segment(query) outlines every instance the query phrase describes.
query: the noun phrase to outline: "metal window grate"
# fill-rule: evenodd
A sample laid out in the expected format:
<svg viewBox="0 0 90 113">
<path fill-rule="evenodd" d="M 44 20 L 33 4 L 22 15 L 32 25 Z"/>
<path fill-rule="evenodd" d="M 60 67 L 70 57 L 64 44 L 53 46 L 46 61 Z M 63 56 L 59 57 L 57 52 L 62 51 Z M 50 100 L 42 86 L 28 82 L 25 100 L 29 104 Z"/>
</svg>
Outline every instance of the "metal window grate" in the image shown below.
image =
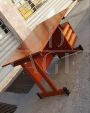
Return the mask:
<svg viewBox="0 0 90 113">
<path fill-rule="evenodd" d="M 9 29 L 7 27 L 0 18 L 0 29 L 2 29 L 6 35 L 7 34 L 9 33 Z"/>
<path fill-rule="evenodd" d="M 20 13 L 24 18 L 25 20 L 29 20 L 28 19 L 33 13 L 37 11 L 37 9 L 43 5 L 47 0 L 33 0 L 33 3 L 32 0 L 12 0 L 13 2 L 14 3 L 15 3 Z"/>
<path fill-rule="evenodd" d="M 17 107 L 16 105 L 12 105 L 4 103 L 0 103 L 0 113 L 14 113 L 16 111 Z"/>
</svg>

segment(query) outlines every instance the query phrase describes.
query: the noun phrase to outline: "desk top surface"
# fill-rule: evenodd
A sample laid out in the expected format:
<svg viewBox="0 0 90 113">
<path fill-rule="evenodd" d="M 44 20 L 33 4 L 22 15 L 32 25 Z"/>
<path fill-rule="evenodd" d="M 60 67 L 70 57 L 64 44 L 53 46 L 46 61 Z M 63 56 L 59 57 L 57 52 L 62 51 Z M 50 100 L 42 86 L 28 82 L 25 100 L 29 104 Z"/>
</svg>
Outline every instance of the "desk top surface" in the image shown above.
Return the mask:
<svg viewBox="0 0 90 113">
<path fill-rule="evenodd" d="M 24 40 L 22 41 L 26 40 L 26 38 L 30 35 L 30 31 L 31 33 L 36 27 L 36 26 L 50 18 L 62 11 L 64 10 L 72 4 L 73 0 L 45 0 L 46 2 L 29 17 L 28 20 L 25 20 L 21 14 L 20 14 L 19 10 L 16 5 L 17 4 L 12 3 L 12 0 L 2 0 L 4 1 L 0 0 L 0 19 L 1 17 L 4 22 L 5 20 L 5 23 L 9 28 L 18 38 L 19 39 Z M 25 0 L 22 0 L 23 2 Z M 19 0 L 16 1 L 21 1 Z M 13 0 L 14 1 L 16 0 Z"/>
<path fill-rule="evenodd" d="M 20 47 L 15 50 L 17 51 L 14 51 L 14 52 L 9 58 L 3 65 L 5 66 L 6 65 L 12 64 L 16 61 L 18 61 L 24 58 L 36 53 L 41 52 L 43 51 L 46 45 L 52 36 L 52 35 L 62 19 L 66 13 L 67 11 L 67 9 L 59 13 L 53 17 L 42 23 L 35 28 L 30 34 L 30 36 L 28 36 L 28 38 L 23 42 L 25 43 L 21 43 Z"/>
</svg>

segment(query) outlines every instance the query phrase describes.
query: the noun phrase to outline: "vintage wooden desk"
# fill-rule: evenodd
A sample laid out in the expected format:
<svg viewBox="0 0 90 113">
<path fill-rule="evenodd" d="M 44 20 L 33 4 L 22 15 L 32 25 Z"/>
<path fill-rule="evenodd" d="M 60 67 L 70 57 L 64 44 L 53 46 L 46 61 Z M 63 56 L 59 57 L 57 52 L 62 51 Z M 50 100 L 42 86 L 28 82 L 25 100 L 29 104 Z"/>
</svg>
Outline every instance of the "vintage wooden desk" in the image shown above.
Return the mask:
<svg viewBox="0 0 90 113">
<path fill-rule="evenodd" d="M 56 86 L 49 76 L 46 73 L 46 71 L 48 67 L 55 55 L 57 55 L 60 57 L 62 57 L 66 52 L 71 53 L 75 52 L 79 50 L 83 50 L 83 49 L 80 45 L 79 47 L 75 49 L 73 48 L 75 44 L 76 40 L 76 36 L 73 30 L 74 35 L 72 35 L 74 39 L 72 40 L 74 40 L 71 47 L 68 40 L 67 42 L 66 40 L 67 36 L 63 33 L 68 32 L 64 30 L 67 28 L 68 24 L 70 28 L 70 25 L 67 23 L 63 25 L 65 29 L 62 29 L 62 26 L 58 24 L 60 23 L 60 22 L 63 18 L 67 11 L 67 9 L 59 13 L 53 17 L 44 22 L 39 25 L 31 32 L 29 37 L 22 43 L 21 44 L 19 48 L 14 52 L 3 66 L 5 66 L 10 64 L 14 66 L 21 65 L 26 72 L 31 76 L 41 90 L 41 93 L 37 93 L 40 98 L 44 98 L 45 97 L 58 95 L 63 94 L 67 94 L 68 96 L 70 92 L 69 91 L 66 87 L 59 89 Z M 53 91 L 47 91 L 47 90 L 42 83 L 42 77 L 46 81 L 52 90 Z M 61 35 L 63 35 L 64 41 L 64 42 L 61 47 L 57 47 L 59 41 L 61 41 Z M 53 48 L 49 47 L 49 42 L 52 38 L 53 43 L 52 44 Z M 46 64 L 43 68 L 43 59 L 44 61 L 46 56 Z M 71 35 L 71 34 L 69 31 L 68 35 L 68 39 Z M 56 51 L 59 50 L 63 50 L 59 52 Z M 53 51 L 54 49 L 54 53 Z"/>
<path fill-rule="evenodd" d="M 67 53 L 71 53 L 70 54 L 84 49 L 82 47 L 81 45 L 76 48 L 74 48 L 77 38 L 77 37 L 74 31 L 69 23 L 66 23 L 62 25 L 60 25 L 61 20 L 63 19 L 66 14 L 68 10 L 68 8 L 61 12 L 39 24 L 35 29 L 31 31 L 27 38 L 23 38 L 23 40 L 19 47 L 16 50 L 3 65 L 4 66 L 6 66 L 10 64 L 14 66 L 21 65 L 26 72 L 30 75 L 35 82 L 37 84 L 41 91 L 41 93 L 37 93 L 37 95 L 41 98 L 58 95 L 62 95 L 64 94 L 69 95 L 70 93 L 70 91 L 65 87 L 58 89 L 57 87 L 52 80 L 49 75 L 46 74 L 46 71 L 51 62 L 55 55 L 57 55 L 60 57 L 64 56 L 66 52 Z M 51 89 L 49 92 L 42 82 L 42 79 L 44 79 L 47 83 Z M 20 37 L 23 37 L 23 34 L 22 36 Z M 62 42 L 63 39 L 63 44 Z M 24 35 L 25 36 L 25 33 Z"/>
</svg>

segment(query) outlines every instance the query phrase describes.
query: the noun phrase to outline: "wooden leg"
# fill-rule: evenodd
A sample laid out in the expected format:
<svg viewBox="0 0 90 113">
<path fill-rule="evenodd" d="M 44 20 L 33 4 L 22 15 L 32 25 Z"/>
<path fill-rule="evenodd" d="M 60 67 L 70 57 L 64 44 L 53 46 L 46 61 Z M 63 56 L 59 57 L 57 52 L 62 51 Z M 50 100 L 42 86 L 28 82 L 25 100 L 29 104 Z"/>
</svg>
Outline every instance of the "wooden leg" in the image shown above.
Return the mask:
<svg viewBox="0 0 90 113">
<path fill-rule="evenodd" d="M 79 51 L 83 51 L 84 50 L 82 46 L 82 45 L 77 46 L 79 47 L 74 48 L 74 50 Z"/>
<path fill-rule="evenodd" d="M 41 68 L 38 64 L 37 66 L 37 61 L 35 61 L 37 69 L 41 74 L 43 78 L 44 78 L 51 88 L 52 90 L 57 91 L 58 91 L 58 90 L 55 84 L 54 83 L 46 73 L 42 68 L 42 66 Z"/>
<path fill-rule="evenodd" d="M 41 83 L 42 77 L 38 71 L 38 73 L 33 70 L 33 68 L 29 68 L 33 65 L 32 64 L 31 62 L 26 63 L 28 64 L 23 64 L 21 65 L 28 75 L 32 77 L 32 78 L 38 86 L 42 92 L 42 93 L 47 94 L 48 93 L 46 89 Z"/>
<path fill-rule="evenodd" d="M 58 89 L 54 83 L 49 76 L 47 76 L 45 72 L 36 64 L 36 65 L 38 72 L 36 72 L 38 73 L 34 72 L 33 68 L 31 68 L 32 63 L 31 62 L 27 62 L 29 63 L 23 64 L 21 65 L 25 71 L 26 71 L 28 75 L 32 77 L 32 78 L 40 89 L 41 91 L 41 93 L 37 93 L 37 94 L 39 97 L 41 99 L 45 97 L 53 96 L 66 94 L 67 95 L 71 94 L 70 93 L 68 89 L 66 88 Z M 47 82 L 51 89 L 51 91 L 48 91 L 42 83 L 41 84 L 42 78 L 45 79 L 46 83 Z"/>
<path fill-rule="evenodd" d="M 61 53 L 57 53 L 57 54 L 60 59 L 64 56 L 65 56 L 65 53 L 68 53 L 69 55 L 75 53 L 76 52 L 83 51 L 84 50 L 82 46 L 83 45 L 79 45 L 79 46 L 73 49 L 67 50 L 65 52 Z M 63 51 L 64 51 L 64 50 L 63 49 Z"/>
<path fill-rule="evenodd" d="M 53 90 L 51 91 L 50 91 L 47 93 L 38 93 L 38 96 L 41 98 L 52 96 L 61 95 L 65 94 L 68 95 L 70 94 L 69 90 L 65 87 L 61 89 L 58 89 L 57 87 L 52 80 L 46 73 L 42 68 L 43 67 L 39 67 L 41 66 L 37 63 L 37 60 L 35 60 L 36 66 L 37 69 L 45 80 L 48 84 L 51 89 Z"/>
<path fill-rule="evenodd" d="M 69 50 L 71 51 L 66 53 L 72 54 L 76 52 L 83 51 L 84 50 L 82 46 L 80 44 L 79 46 L 75 48 L 73 50 Z"/>
<path fill-rule="evenodd" d="M 35 72 L 34 71 L 32 67 L 31 69 L 32 64 L 33 63 L 29 62 L 25 64 L 22 64 L 23 69 L 25 70 L 28 75 L 32 77 L 32 78 L 40 89 L 41 91 L 41 93 L 37 93 L 38 97 L 41 99 L 45 97 L 53 96 L 61 94 L 61 95 L 64 94 L 64 90 L 63 89 L 59 90 L 55 87 L 57 86 L 54 86 L 54 84 L 50 79 L 50 78 L 45 75 L 45 77 L 38 72 L 39 73 Z M 48 81 L 48 83 L 51 87 L 53 90 L 54 91 L 49 92 L 41 82 L 42 81 L 42 77 L 45 78 L 46 81 Z"/>
</svg>

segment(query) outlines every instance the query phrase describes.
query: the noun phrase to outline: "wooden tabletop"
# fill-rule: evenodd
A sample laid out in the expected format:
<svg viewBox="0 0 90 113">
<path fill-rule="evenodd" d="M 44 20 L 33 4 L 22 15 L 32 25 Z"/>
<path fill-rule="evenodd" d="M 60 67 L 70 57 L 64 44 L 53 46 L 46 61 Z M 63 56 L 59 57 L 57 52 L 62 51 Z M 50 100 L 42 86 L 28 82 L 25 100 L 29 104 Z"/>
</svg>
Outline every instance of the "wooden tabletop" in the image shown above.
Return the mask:
<svg viewBox="0 0 90 113">
<path fill-rule="evenodd" d="M 19 40 L 20 40 L 20 39 L 24 41 L 30 33 L 30 31 L 33 31 L 37 25 L 38 25 L 44 21 L 45 21 L 50 18 L 56 14 L 57 14 L 62 11 L 68 7 L 73 3 L 73 0 L 47 0 L 47 2 L 46 2 L 34 13 L 27 19 L 29 20 L 25 20 L 23 16 L 21 15 L 19 9 L 18 11 L 17 5 L 12 2 L 12 0 L 0 0 L 0 17 L 5 23 L 9 28 L 10 30 L 11 31 L 16 35 Z M 16 1 L 21 1 L 19 0 L 18 0 Z M 25 9 L 26 11 L 26 8 Z"/>
<path fill-rule="evenodd" d="M 15 51 L 14 52 L 9 58 L 3 65 L 4 66 L 11 64 L 12 64 L 16 61 L 18 61 L 27 57 L 36 53 L 41 52 L 43 51 L 46 45 L 52 36 L 52 35 L 57 27 L 60 23 L 62 19 L 66 13 L 68 9 L 67 9 L 63 11 L 54 16 L 46 21 L 37 26 L 30 34 L 25 41 L 21 44 L 19 48 L 15 49 L 17 50 Z"/>
</svg>

